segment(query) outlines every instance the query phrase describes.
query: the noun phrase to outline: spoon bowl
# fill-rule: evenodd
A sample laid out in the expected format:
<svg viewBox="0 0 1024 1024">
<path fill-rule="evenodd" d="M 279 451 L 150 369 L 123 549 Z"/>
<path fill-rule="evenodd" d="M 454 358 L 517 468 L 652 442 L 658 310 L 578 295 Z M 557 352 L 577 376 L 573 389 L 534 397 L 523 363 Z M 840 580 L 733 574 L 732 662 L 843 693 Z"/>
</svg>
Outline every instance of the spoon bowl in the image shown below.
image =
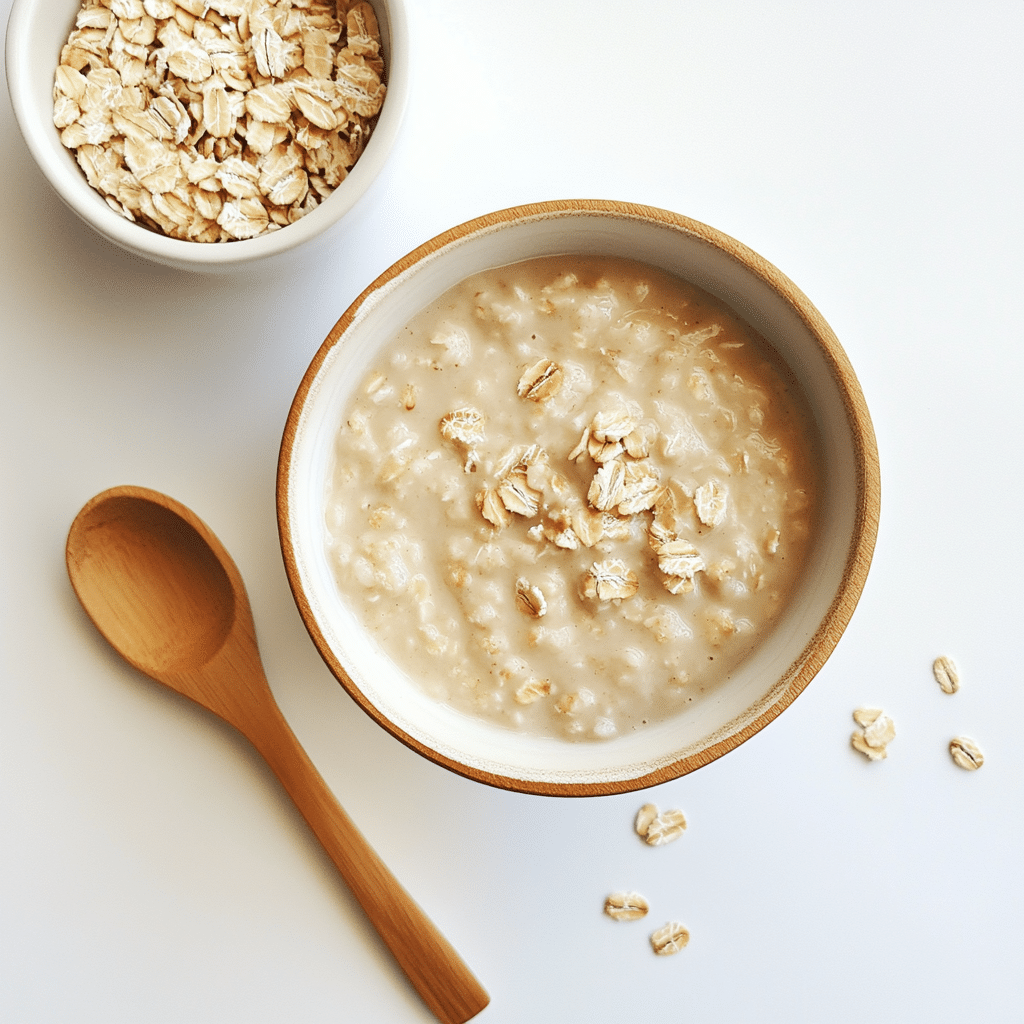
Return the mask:
<svg viewBox="0 0 1024 1024">
<path fill-rule="evenodd" d="M 215 538 L 200 533 L 194 525 L 167 506 L 121 488 L 122 493 L 102 495 L 84 507 L 68 540 L 68 565 L 74 587 L 95 624 L 117 650 L 138 669 L 153 676 L 204 664 L 222 647 L 234 622 L 237 606 L 234 582 L 225 567 L 223 549 L 214 552 Z"/>
<path fill-rule="evenodd" d="M 420 996 L 443 1024 L 463 1024 L 488 1004 L 488 995 L 452 947 L 392 875 L 346 815 L 287 724 L 272 695 L 261 664 L 251 610 L 239 571 L 212 531 L 186 507 L 157 491 L 124 485 L 98 494 L 83 507 L 70 528 L 65 555 L 70 581 L 85 610 L 102 635 L 134 667 L 214 712 L 245 735 L 266 759 Z"/>
</svg>

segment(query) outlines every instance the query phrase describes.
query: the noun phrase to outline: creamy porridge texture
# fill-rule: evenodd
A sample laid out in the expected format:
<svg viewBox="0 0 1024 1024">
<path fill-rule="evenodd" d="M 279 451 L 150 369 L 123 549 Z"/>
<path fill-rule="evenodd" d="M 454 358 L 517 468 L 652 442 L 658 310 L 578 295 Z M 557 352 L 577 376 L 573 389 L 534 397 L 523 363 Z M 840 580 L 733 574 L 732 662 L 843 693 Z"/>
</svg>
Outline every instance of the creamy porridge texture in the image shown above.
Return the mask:
<svg viewBox="0 0 1024 1024">
<path fill-rule="evenodd" d="M 810 418 L 801 397 L 758 335 L 709 294 L 649 267 L 618 259 L 571 257 L 537 259 L 476 275 L 453 288 L 402 331 L 356 388 L 340 429 L 326 496 L 326 543 L 342 594 L 390 657 L 432 695 L 469 714 L 533 732 L 573 739 L 607 739 L 673 715 L 715 687 L 747 654 L 780 612 L 795 584 L 813 532 L 819 465 Z"/>
</svg>

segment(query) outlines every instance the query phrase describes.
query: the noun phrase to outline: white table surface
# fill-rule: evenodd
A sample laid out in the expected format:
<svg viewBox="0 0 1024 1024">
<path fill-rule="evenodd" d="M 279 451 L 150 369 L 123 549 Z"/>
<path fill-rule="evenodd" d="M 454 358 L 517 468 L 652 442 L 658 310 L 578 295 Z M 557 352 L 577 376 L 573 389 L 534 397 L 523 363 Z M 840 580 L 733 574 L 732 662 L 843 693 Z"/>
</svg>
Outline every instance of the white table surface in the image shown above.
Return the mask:
<svg viewBox="0 0 1024 1024">
<path fill-rule="evenodd" d="M 248 586 L 270 681 L 288 720 L 344 806 L 493 994 L 485 1024 L 680 1020 L 826 1022 L 1024 1019 L 1024 522 L 1024 414 L 1024 5 L 1005 2 L 677 2 L 410 0 L 414 84 L 404 131 L 383 178 L 338 230 L 309 253 L 224 278 L 193 277 L 125 257 L 65 212 L 31 162 L 6 99 L 0 106 L 4 178 L 0 288 L 0 524 L 0 1020 L 8 1024 L 431 1021 L 267 769 L 231 729 L 121 664 L 80 611 L 63 570 L 64 535 L 76 511 L 94 492 L 125 482 L 161 489 L 196 509 L 232 551 Z M 645 795 L 688 814 L 690 829 L 674 846 L 648 849 L 630 830 L 644 794 L 576 801 L 512 795 L 459 778 L 406 750 L 362 714 L 326 669 L 308 638 L 287 587 L 275 529 L 275 462 L 284 419 L 303 370 L 332 324 L 368 282 L 413 247 L 457 222 L 516 203 L 568 197 L 624 199 L 665 207 L 713 225 L 750 245 L 795 280 L 829 320 L 853 361 L 872 412 L 882 460 L 883 512 L 873 568 L 852 625 L 818 678 L 783 716 L 728 757 Z M 871 765 L 849 747 L 853 708 L 880 704 L 898 726 L 888 760 Z M 605 894 L 635 887 L 653 906 L 646 921 L 619 925 L 600 914 Z M 646 935 L 669 918 L 689 926 L 691 945 L 676 958 L 653 957 Z M 975 737 L 988 759 L 976 774 L 953 766 L 946 745 L 958 733 Z M 963 689 L 947 697 L 931 679 L 931 659 L 944 652 L 961 664 Z"/>
</svg>

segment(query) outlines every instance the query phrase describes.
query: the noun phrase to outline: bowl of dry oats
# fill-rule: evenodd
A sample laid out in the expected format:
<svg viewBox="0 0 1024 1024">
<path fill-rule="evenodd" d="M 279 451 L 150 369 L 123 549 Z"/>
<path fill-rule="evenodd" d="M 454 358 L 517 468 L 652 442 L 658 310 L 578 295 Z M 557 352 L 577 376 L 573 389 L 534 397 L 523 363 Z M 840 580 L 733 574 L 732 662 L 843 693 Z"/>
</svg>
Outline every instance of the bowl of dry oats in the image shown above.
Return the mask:
<svg viewBox="0 0 1024 1024">
<path fill-rule="evenodd" d="M 635 790 L 686 774 L 735 748 L 783 712 L 815 676 L 839 641 L 863 590 L 876 536 L 880 493 L 877 448 L 862 390 L 841 344 L 809 300 L 786 276 L 744 245 L 712 228 L 669 211 L 617 202 L 573 200 L 506 209 L 459 226 L 417 248 L 368 286 L 332 329 L 298 388 L 285 429 L 278 470 L 278 522 L 288 578 L 305 625 L 328 666 L 365 712 L 410 748 L 465 777 L 537 795 L 595 795 Z"/>
<path fill-rule="evenodd" d="M 184 270 L 225 271 L 290 250 L 332 227 L 362 198 L 380 172 L 397 136 L 406 103 L 408 65 L 406 15 L 400 0 L 13 0 L 6 38 L 7 79 L 19 128 L 40 169 L 66 205 L 105 238 L 133 254 Z"/>
</svg>

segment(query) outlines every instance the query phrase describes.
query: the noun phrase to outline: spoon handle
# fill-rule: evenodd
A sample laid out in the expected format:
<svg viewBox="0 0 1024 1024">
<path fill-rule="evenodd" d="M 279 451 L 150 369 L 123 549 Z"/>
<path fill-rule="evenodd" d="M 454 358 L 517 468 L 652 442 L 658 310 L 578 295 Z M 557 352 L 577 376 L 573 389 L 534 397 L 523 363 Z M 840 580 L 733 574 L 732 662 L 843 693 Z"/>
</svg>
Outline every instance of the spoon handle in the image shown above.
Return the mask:
<svg viewBox="0 0 1024 1024">
<path fill-rule="evenodd" d="M 276 704 L 272 700 L 264 707 L 259 723 L 247 723 L 246 735 L 266 760 L 325 849 L 369 919 L 423 1000 L 443 1024 L 461 1024 L 478 1014 L 489 1002 L 489 996 L 460 957 L 384 864 L 346 814 L 289 727 Z"/>
</svg>

